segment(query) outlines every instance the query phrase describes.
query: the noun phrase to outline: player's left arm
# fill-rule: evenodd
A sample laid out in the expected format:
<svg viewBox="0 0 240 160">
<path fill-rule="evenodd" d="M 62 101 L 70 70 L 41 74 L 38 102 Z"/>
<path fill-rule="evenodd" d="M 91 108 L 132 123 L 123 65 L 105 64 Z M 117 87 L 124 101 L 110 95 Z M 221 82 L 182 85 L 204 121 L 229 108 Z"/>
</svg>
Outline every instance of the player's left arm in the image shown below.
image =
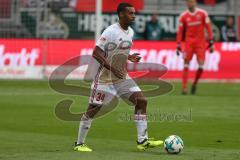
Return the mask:
<svg viewBox="0 0 240 160">
<path fill-rule="evenodd" d="M 205 17 L 204 22 L 205 20 L 205 26 L 207 30 L 208 36 L 208 41 L 209 43 L 208 48 L 210 49 L 210 53 L 213 53 L 214 51 L 214 46 L 213 33 L 211 21 L 209 16 L 206 12 Z"/>
<path fill-rule="evenodd" d="M 129 53 L 128 58 L 128 60 L 134 63 L 136 63 L 140 61 L 141 59 L 141 57 L 139 53 L 135 53 L 131 55 Z M 132 40 L 134 37 L 134 31 L 135 30 L 131 29 L 132 35 Z"/>
<path fill-rule="evenodd" d="M 184 18 L 185 19 L 183 15 L 185 14 L 181 14 L 179 18 L 179 24 L 177 34 L 176 40 L 177 40 L 176 54 L 179 56 L 180 54 L 180 52 L 182 52 L 181 42 L 183 41 L 184 31 L 186 28 L 185 22 Z"/>
</svg>

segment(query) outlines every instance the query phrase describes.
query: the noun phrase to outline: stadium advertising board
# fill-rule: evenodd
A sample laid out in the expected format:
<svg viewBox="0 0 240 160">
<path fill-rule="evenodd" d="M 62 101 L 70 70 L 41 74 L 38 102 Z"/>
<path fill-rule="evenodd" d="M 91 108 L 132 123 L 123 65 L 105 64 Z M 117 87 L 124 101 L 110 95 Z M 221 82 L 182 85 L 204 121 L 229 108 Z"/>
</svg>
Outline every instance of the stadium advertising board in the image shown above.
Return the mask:
<svg viewBox="0 0 240 160">
<path fill-rule="evenodd" d="M 57 19 L 56 23 L 53 19 L 53 22 L 47 22 L 47 28 L 43 27 L 41 22 L 39 24 L 38 31 L 34 29 L 37 24 L 35 15 L 30 12 L 22 12 L 22 17 L 21 19 L 23 24 L 27 27 L 29 32 L 30 32 L 32 37 L 45 37 L 44 34 L 48 34 L 48 38 L 59 38 L 72 39 L 87 38 L 93 39 L 96 27 L 96 15 L 93 13 L 87 13 L 65 12 L 60 12 L 57 14 L 53 13 L 50 15 Z M 175 40 L 177 29 L 178 23 L 178 19 L 179 15 L 175 14 L 158 14 L 158 20 L 161 28 L 163 40 Z M 146 24 L 151 18 L 151 14 L 137 13 L 135 21 L 135 25 L 131 26 L 135 29 L 135 39 L 144 39 L 144 33 Z M 220 32 L 221 28 L 225 23 L 227 16 L 225 15 L 212 15 L 211 19 L 214 25 L 214 36 L 216 41 L 220 41 Z M 103 29 L 114 23 L 118 21 L 118 16 L 115 14 L 104 13 L 102 19 L 103 17 Z"/>
<path fill-rule="evenodd" d="M 91 55 L 94 45 L 94 41 L 70 40 L 50 40 L 45 42 L 41 40 L 19 40 L 21 39 L 14 40 L 0 39 L 0 78 L 40 79 L 51 74 L 54 69 L 71 58 L 79 56 L 79 63 L 81 60 L 81 56 L 86 55 Z M 233 80 L 237 79 L 240 80 L 240 65 L 239 61 L 240 57 L 240 43 L 217 43 L 215 52 L 213 54 L 207 53 L 205 68 L 206 71 L 203 76 L 204 79 L 221 80 Z M 137 52 L 141 54 L 142 58 L 141 63 L 152 63 L 163 64 L 168 68 L 168 72 L 164 76 L 164 78 L 171 79 L 180 79 L 182 75 L 181 71 L 183 67 L 183 61 L 182 56 L 176 56 L 175 49 L 176 44 L 173 42 L 157 42 L 135 41 L 132 52 Z M 86 70 L 86 66 L 82 66 L 71 74 L 68 78 L 76 78 L 80 79 L 83 77 Z M 127 66 L 129 71 L 142 71 L 141 65 L 136 64 Z M 197 69 L 196 59 L 193 59 L 190 66 L 190 70 L 193 71 Z M 158 76 L 156 68 L 151 69 L 155 72 L 154 77 Z M 194 76 L 193 72 L 191 72 L 190 77 Z"/>
</svg>

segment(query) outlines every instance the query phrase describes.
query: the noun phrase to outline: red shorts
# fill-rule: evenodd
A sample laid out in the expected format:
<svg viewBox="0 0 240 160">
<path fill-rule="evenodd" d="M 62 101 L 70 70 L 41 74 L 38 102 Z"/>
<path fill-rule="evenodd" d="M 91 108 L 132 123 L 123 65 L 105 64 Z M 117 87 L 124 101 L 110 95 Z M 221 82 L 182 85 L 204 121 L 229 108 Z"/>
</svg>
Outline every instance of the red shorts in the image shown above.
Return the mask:
<svg viewBox="0 0 240 160">
<path fill-rule="evenodd" d="M 186 43 L 185 48 L 184 59 L 188 61 L 191 61 L 193 57 L 194 54 L 196 54 L 198 62 L 199 61 L 204 61 L 205 59 L 205 55 L 206 49 L 205 45 L 201 46 L 187 45 Z"/>
</svg>

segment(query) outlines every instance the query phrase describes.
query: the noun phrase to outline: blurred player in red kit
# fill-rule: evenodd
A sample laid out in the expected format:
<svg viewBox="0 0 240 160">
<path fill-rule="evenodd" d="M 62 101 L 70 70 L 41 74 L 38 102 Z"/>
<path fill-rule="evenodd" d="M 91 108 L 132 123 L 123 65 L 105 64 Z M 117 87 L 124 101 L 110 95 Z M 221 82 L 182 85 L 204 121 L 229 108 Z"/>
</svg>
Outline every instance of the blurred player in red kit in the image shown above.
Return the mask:
<svg viewBox="0 0 240 160">
<path fill-rule="evenodd" d="M 196 92 L 196 87 L 199 80 L 203 72 L 204 67 L 203 69 L 205 58 L 205 53 L 207 48 L 211 49 L 210 50 L 210 54 L 214 52 L 213 37 L 212 29 L 210 19 L 207 12 L 203 10 L 196 7 L 197 2 L 195 1 L 197 0 L 186 0 L 187 6 L 188 9 L 181 14 L 179 18 L 179 25 L 177 37 L 177 55 L 179 55 L 182 50 L 181 43 L 184 38 L 185 45 L 184 54 L 184 68 L 183 73 L 182 90 L 182 94 L 187 94 L 187 84 L 188 76 L 189 64 L 194 54 L 196 54 L 198 63 L 199 64 L 199 68 L 196 73 L 196 76 L 193 82 L 191 90 L 191 94 L 195 94 Z M 208 34 L 208 38 L 205 38 L 205 30 L 206 28 Z M 208 41 L 209 45 L 207 47 L 207 43 Z"/>
</svg>

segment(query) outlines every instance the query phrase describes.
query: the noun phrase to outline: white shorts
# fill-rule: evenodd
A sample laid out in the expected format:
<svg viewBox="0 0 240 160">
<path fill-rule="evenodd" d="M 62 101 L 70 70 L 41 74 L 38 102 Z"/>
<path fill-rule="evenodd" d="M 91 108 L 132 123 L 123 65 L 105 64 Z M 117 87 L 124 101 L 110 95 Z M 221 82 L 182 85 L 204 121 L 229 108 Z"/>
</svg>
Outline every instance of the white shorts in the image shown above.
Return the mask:
<svg viewBox="0 0 240 160">
<path fill-rule="evenodd" d="M 103 83 L 93 82 L 91 88 L 91 92 L 89 100 L 89 104 L 100 106 L 109 104 L 114 98 L 115 97 L 120 97 L 125 100 L 129 100 L 130 96 L 135 92 L 141 92 L 141 90 L 135 82 L 131 79 L 127 79 L 115 84 L 107 84 Z"/>
</svg>

